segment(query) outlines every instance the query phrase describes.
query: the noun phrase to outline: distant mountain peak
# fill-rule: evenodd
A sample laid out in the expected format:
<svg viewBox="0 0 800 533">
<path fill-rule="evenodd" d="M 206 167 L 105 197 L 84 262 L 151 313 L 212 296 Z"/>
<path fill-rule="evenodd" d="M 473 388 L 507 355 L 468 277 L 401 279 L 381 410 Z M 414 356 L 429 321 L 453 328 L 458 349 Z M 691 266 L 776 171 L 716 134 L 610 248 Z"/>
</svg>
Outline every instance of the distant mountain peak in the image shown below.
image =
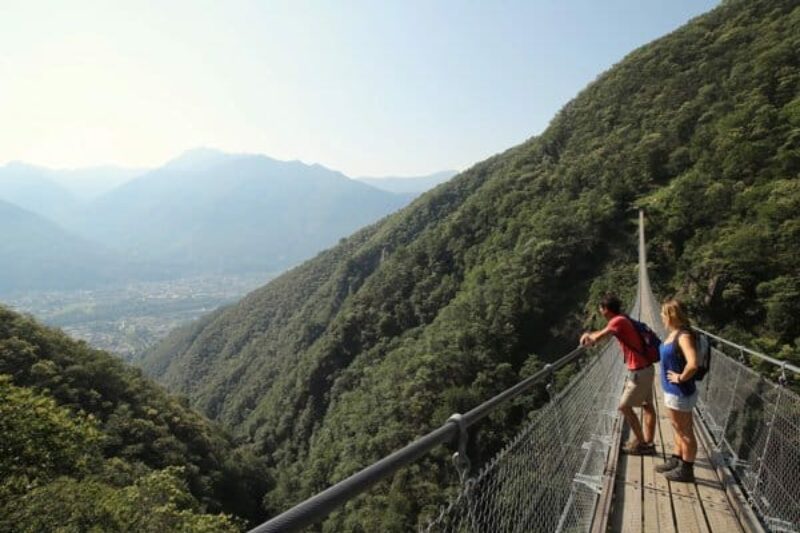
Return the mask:
<svg viewBox="0 0 800 533">
<path fill-rule="evenodd" d="M 22 161 L 17 160 L 13 160 L 6 163 L 2 168 L 9 170 L 20 171 L 47 171 L 48 169 L 30 164 Z"/>
<path fill-rule="evenodd" d="M 187 169 L 191 169 L 220 163 L 236 157 L 241 157 L 241 154 L 230 154 L 217 149 L 205 147 L 200 147 L 185 151 L 182 154 L 166 163 L 165 167 Z"/>
<path fill-rule="evenodd" d="M 420 194 L 442 183 L 447 181 L 459 172 L 455 170 L 445 170 L 423 176 L 414 176 L 398 177 L 394 176 L 372 177 L 365 177 L 357 178 L 357 180 L 383 190 L 390 192 L 404 194 Z"/>
</svg>

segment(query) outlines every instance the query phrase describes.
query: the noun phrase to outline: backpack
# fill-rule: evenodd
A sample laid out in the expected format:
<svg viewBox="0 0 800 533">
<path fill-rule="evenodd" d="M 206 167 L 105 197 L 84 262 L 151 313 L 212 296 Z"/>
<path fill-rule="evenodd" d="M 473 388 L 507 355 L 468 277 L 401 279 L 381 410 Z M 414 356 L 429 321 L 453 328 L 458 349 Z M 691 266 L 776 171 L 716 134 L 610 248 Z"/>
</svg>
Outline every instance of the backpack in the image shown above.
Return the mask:
<svg viewBox="0 0 800 533">
<path fill-rule="evenodd" d="M 708 336 L 695 330 L 692 330 L 695 342 L 695 347 L 697 362 L 697 370 L 692 378 L 696 381 L 702 381 L 710 370 L 712 353 L 710 340 Z M 677 347 L 680 351 L 680 346 L 678 343 Z M 681 355 L 683 356 L 682 350 Z"/>
<path fill-rule="evenodd" d="M 627 346 L 646 360 L 652 364 L 658 362 L 660 358 L 659 348 L 661 344 L 661 340 L 653 330 L 645 323 L 634 319 L 627 315 L 624 316 L 633 324 L 634 328 L 639 336 L 643 350 L 634 348 L 631 346 Z"/>
</svg>

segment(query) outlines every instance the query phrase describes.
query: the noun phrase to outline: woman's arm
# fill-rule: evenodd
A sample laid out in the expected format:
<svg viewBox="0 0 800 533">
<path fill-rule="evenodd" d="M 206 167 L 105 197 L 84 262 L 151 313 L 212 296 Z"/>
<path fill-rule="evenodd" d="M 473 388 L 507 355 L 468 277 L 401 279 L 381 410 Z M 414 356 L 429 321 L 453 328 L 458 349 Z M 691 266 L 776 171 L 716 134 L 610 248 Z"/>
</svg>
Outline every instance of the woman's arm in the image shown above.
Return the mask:
<svg viewBox="0 0 800 533">
<path fill-rule="evenodd" d="M 673 383 L 683 383 L 690 379 L 697 372 L 697 356 L 693 337 L 689 334 L 679 334 L 677 341 L 686 360 L 686 364 L 681 374 L 675 372 L 669 371 L 667 376 L 669 381 Z"/>
</svg>

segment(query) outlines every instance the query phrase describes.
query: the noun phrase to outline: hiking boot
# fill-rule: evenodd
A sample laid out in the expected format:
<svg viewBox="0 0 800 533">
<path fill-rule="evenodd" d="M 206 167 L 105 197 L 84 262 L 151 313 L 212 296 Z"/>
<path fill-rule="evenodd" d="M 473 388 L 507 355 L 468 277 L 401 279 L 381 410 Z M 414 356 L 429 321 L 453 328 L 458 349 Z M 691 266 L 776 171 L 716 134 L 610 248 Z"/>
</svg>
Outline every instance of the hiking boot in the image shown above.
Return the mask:
<svg viewBox="0 0 800 533">
<path fill-rule="evenodd" d="M 653 443 L 636 443 L 628 442 L 622 449 L 623 453 L 631 455 L 656 455 L 655 444 Z"/>
<path fill-rule="evenodd" d="M 659 473 L 667 472 L 674 469 L 680 465 L 680 458 L 672 456 L 663 463 L 659 465 L 655 466 L 655 471 Z"/>
<path fill-rule="evenodd" d="M 693 469 L 693 463 L 687 463 L 681 460 L 679 465 L 673 469 L 665 473 L 664 472 L 664 477 L 670 481 L 677 482 L 694 482 L 695 480 Z"/>
</svg>

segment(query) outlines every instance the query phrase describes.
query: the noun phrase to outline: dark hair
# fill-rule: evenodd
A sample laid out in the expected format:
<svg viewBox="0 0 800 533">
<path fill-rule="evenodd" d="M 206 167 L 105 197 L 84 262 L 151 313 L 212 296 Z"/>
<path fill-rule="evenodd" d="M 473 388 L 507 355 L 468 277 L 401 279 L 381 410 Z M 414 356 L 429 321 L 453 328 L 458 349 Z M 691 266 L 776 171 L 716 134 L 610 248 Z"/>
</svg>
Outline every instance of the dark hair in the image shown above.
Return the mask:
<svg viewBox="0 0 800 533">
<path fill-rule="evenodd" d="M 621 314 L 621 302 L 615 294 L 611 293 L 606 293 L 602 298 L 600 302 L 600 307 L 607 309 L 615 314 Z"/>
</svg>

